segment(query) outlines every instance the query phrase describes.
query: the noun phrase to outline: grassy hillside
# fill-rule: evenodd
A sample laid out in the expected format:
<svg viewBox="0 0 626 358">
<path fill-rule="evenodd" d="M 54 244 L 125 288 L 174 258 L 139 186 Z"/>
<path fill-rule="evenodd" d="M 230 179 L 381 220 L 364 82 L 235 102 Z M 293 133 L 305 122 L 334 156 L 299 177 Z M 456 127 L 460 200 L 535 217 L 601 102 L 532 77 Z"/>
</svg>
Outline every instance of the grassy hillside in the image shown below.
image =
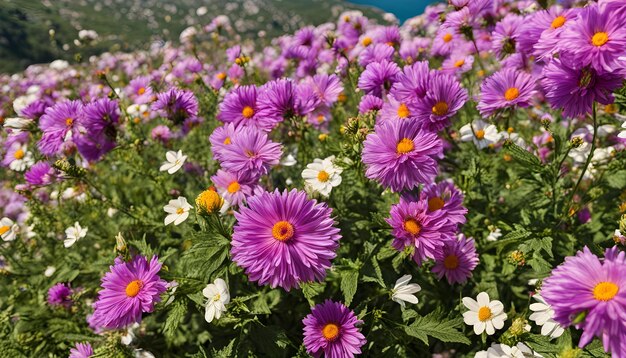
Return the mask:
<svg viewBox="0 0 626 358">
<path fill-rule="evenodd" d="M 380 13 L 369 7 L 361 7 L 336 0 L 179 0 L 175 2 L 163 0 L 3 0 L 0 4 L 0 73 L 16 72 L 33 63 L 48 62 L 58 58 L 70 59 L 77 53 L 86 56 L 108 50 L 129 50 L 146 47 L 151 41 L 166 40 L 176 40 L 183 29 L 191 25 L 209 23 L 214 16 L 224 14 L 230 18 L 234 26 L 243 37 L 256 37 L 259 30 L 264 30 L 269 37 L 292 31 L 306 24 L 318 24 L 335 19 L 340 12 L 348 8 L 358 8 L 371 17 L 380 17 Z M 96 30 L 100 39 L 96 45 L 86 46 L 74 43 L 81 29 Z M 198 7 L 205 7 L 207 11 L 201 17 L 197 11 Z"/>
</svg>

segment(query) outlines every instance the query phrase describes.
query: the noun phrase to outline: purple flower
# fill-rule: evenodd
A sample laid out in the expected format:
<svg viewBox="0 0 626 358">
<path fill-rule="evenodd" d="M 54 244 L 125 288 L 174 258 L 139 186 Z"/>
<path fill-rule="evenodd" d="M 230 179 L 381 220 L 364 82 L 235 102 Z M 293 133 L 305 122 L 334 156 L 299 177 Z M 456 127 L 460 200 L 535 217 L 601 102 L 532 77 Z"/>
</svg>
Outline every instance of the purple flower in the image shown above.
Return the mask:
<svg viewBox="0 0 626 358">
<path fill-rule="evenodd" d="M 76 343 L 75 347 L 71 349 L 70 350 L 70 354 L 68 358 L 87 358 L 91 357 L 94 353 L 93 349 L 90 344 L 85 342 L 86 343 Z"/>
<path fill-rule="evenodd" d="M 246 198 L 252 196 L 256 187 L 258 186 L 258 177 L 248 177 L 245 173 L 239 172 L 234 173 L 219 169 L 215 175 L 211 177 L 211 180 L 216 187 L 221 197 L 225 199 L 231 206 L 238 206 L 242 204 Z"/>
<path fill-rule="evenodd" d="M 495 29 L 492 34 L 492 49 L 499 58 L 501 58 L 507 55 L 515 52 L 517 39 L 520 35 L 522 26 L 524 19 L 523 17 L 515 14 L 509 14 L 496 24 Z"/>
<path fill-rule="evenodd" d="M 342 237 L 331 216 L 332 210 L 323 203 L 308 199 L 306 193 L 294 190 L 281 192 L 277 190 L 272 193 L 264 192 L 249 198 L 247 207 L 243 206 L 234 214 L 237 220 L 232 237 L 231 259 L 244 269 L 250 281 L 257 281 L 259 285 L 279 286 L 288 291 L 292 288 L 299 287 L 301 282 L 322 281 L 326 276 L 326 271 L 331 265 L 330 260 L 336 256 L 335 252 L 339 245 L 338 240 Z"/>
<path fill-rule="evenodd" d="M 333 75 L 320 74 L 312 77 L 310 81 L 316 94 L 321 102 L 327 106 L 332 106 L 337 100 L 344 88 L 339 77 L 333 74 Z"/>
<path fill-rule="evenodd" d="M 443 61 L 442 66 L 442 72 L 460 77 L 459 75 L 464 73 L 472 69 L 474 61 L 474 56 L 466 54 L 465 52 L 453 51 L 449 57 Z"/>
<path fill-rule="evenodd" d="M 391 225 L 394 238 L 392 246 L 401 252 L 406 247 L 414 247 L 413 259 L 417 264 L 421 266 L 422 262 L 428 258 L 433 259 L 442 253 L 444 242 L 452 240 L 454 236 L 454 227 L 446 224 L 448 224 L 444 216 L 443 212 L 438 212 L 432 213 L 428 211 L 428 203 L 422 200 L 415 202 L 406 201 L 401 198 L 399 204 L 393 205 L 390 211 L 390 218 L 385 220 Z"/>
<path fill-rule="evenodd" d="M 376 111 L 380 110 L 383 106 L 384 102 L 381 98 L 371 95 L 366 95 L 361 98 L 359 105 L 359 113 L 364 114 L 371 111 Z"/>
<path fill-rule="evenodd" d="M 360 76 L 358 82 L 358 87 L 366 93 L 364 94 L 371 94 L 382 98 L 384 92 L 386 94 L 392 86 L 395 81 L 397 76 L 400 71 L 399 67 L 393 62 L 382 60 L 384 61 L 370 63 Z"/>
<path fill-rule="evenodd" d="M 31 103 L 25 108 L 21 111 L 21 115 L 26 118 L 34 119 L 38 119 L 40 117 L 44 114 L 46 109 L 51 105 L 50 101 L 39 100 L 35 100 L 35 101 Z"/>
<path fill-rule="evenodd" d="M 450 285 L 456 283 L 462 284 L 466 282 L 468 278 L 472 276 L 472 272 L 479 262 L 478 254 L 476 252 L 475 244 L 472 238 L 466 238 L 464 234 L 460 234 L 457 240 L 446 241 L 442 251 L 435 256 L 435 263 L 431 271 L 436 274 L 439 281 L 444 275 Z"/>
<path fill-rule="evenodd" d="M 442 182 L 425 185 L 420 194 L 420 200 L 423 200 L 427 202 L 429 212 L 441 212 L 445 220 L 454 225 L 464 224 L 466 220 L 465 216 L 468 211 L 463 205 L 464 196 L 451 180 L 443 180 Z"/>
<path fill-rule="evenodd" d="M 65 101 L 55 104 L 54 106 L 47 108 L 45 113 L 40 119 L 39 126 L 43 133 L 41 140 L 38 143 L 38 147 L 41 153 L 48 156 L 52 156 L 60 153 L 60 152 L 73 146 L 71 139 L 73 134 L 72 132 L 80 117 L 82 109 L 82 104 L 78 101 Z"/>
<path fill-rule="evenodd" d="M 54 168 L 47 162 L 42 161 L 35 164 L 28 169 L 24 175 L 24 177 L 27 183 L 34 186 L 42 186 L 50 184 L 56 179 L 56 172 Z"/>
<path fill-rule="evenodd" d="M 305 82 L 301 82 L 303 83 L 298 84 L 295 91 L 295 100 L 296 114 L 303 116 L 308 114 L 314 111 L 321 103 L 320 98 L 313 84 Z"/>
<path fill-rule="evenodd" d="M 626 253 L 620 251 L 615 247 L 605 250 L 605 258 L 603 262 L 586 247 L 574 256 L 565 258 L 565 262 L 553 270 L 550 277 L 545 280 L 541 291 L 541 295 L 554 311 L 554 320 L 565 327 L 572 325 L 583 331 L 579 344 L 581 348 L 587 345 L 595 336 L 602 340 L 605 351 L 611 352 L 616 356 L 623 356 L 626 352 L 626 348 L 623 343 L 626 332 Z M 580 314 L 584 314 L 579 320 Z"/>
<path fill-rule="evenodd" d="M 401 73 L 399 73 L 396 79 L 396 82 L 391 90 L 391 94 L 398 100 L 403 101 L 414 101 L 425 96 L 428 88 L 431 75 L 427 61 L 421 61 L 404 67 Z"/>
<path fill-rule="evenodd" d="M 48 290 L 48 294 L 47 301 L 50 306 L 62 306 L 66 308 L 70 307 L 73 302 L 70 297 L 73 293 L 73 291 L 68 284 L 62 283 L 57 283 Z"/>
<path fill-rule="evenodd" d="M 150 85 L 151 80 L 149 76 L 140 76 L 130 81 L 129 85 L 126 87 L 125 91 L 129 98 L 132 99 L 135 104 L 144 104 L 152 102 L 154 98 L 154 93 Z"/>
<path fill-rule="evenodd" d="M 493 114 L 500 109 L 513 107 L 515 106 L 524 107 L 528 106 L 535 92 L 534 88 L 535 84 L 533 79 L 529 74 L 508 68 L 498 71 L 486 79 L 481 86 L 481 98 L 477 107 L 483 117 L 487 117 Z"/>
<path fill-rule="evenodd" d="M 392 61 L 395 51 L 394 47 L 388 45 L 383 43 L 374 44 L 367 47 L 360 53 L 358 62 L 363 68 L 367 67 L 371 63 L 384 61 L 382 60 Z"/>
<path fill-rule="evenodd" d="M 437 158 L 442 158 L 442 144 L 439 138 L 433 133 L 421 130 L 415 121 L 404 120 L 402 121 L 390 121 L 375 127 L 375 131 L 367 136 L 364 144 L 362 160 L 366 167 L 366 176 L 379 182 L 385 187 L 389 187 L 394 191 L 409 190 L 423 183 L 430 183 L 438 173 Z"/>
<path fill-rule="evenodd" d="M 591 113 L 592 107 L 594 101 L 604 104 L 608 104 L 613 103 L 613 97 L 612 92 L 621 86 L 622 82 L 622 78 L 620 75 L 607 73 L 603 74 L 598 74 L 594 69 L 587 67 L 578 69 L 574 67 L 571 60 L 566 57 L 559 59 L 552 59 L 548 65 L 544 68 L 544 77 L 541 82 L 547 100 L 553 108 L 562 108 L 564 116 L 572 118 Z"/>
<path fill-rule="evenodd" d="M 236 125 L 253 126 L 266 131 L 269 131 L 279 122 L 280 118 L 259 115 L 259 109 L 257 106 L 257 88 L 253 85 L 247 85 L 234 88 L 225 96 L 223 101 L 219 105 L 220 112 L 218 115 L 218 119 L 226 123 L 232 123 Z"/>
<path fill-rule="evenodd" d="M 169 91 L 157 94 L 157 100 L 152 105 L 152 110 L 157 111 L 163 116 L 171 120 L 176 124 L 182 124 L 186 119 L 198 117 L 198 102 L 193 92 L 176 88 L 171 88 Z"/>
<path fill-rule="evenodd" d="M 327 299 L 324 303 L 316 305 L 312 310 L 310 314 L 303 319 L 304 329 L 304 344 L 308 353 L 317 357 L 324 353 L 325 358 L 340 358 L 353 357 L 361 353 L 361 347 L 366 344 L 366 339 L 360 332 L 357 327 L 363 323 L 349 308 L 339 302 L 334 302 Z"/>
<path fill-rule="evenodd" d="M 211 148 L 214 160 L 221 161 L 223 157 L 224 153 L 224 149 L 228 146 L 232 144 L 232 138 L 238 128 L 232 123 L 227 123 L 223 125 L 214 129 L 213 133 L 210 135 L 209 140 L 211 144 Z"/>
<path fill-rule="evenodd" d="M 288 79 L 278 79 L 267 83 L 261 88 L 261 89 L 257 102 L 259 112 L 258 116 L 274 118 L 277 121 L 281 121 L 285 118 L 292 117 L 295 113 L 295 90 L 296 86 L 292 80 Z"/>
<path fill-rule="evenodd" d="M 129 262 L 125 262 L 119 257 L 115 259 L 115 265 L 110 266 L 110 270 L 102 279 L 102 289 L 99 293 L 98 299 L 94 304 L 95 309 L 92 318 L 93 326 L 111 329 L 119 329 L 130 324 L 141 321 L 143 312 L 153 312 L 154 304 L 161 301 L 160 295 L 165 292 L 167 282 L 161 279 L 158 275 L 162 265 L 158 261 L 157 257 L 153 256 L 149 263 L 144 256 L 137 255 Z"/>
<path fill-rule="evenodd" d="M 603 11 L 596 3 L 582 9 L 573 23 L 565 28 L 560 37 L 560 50 L 570 54 L 575 58 L 576 67 L 582 67 L 590 65 L 599 73 L 615 71 L 620 65 L 618 57 L 623 56 L 626 45 L 626 20 L 609 9 Z"/>
<path fill-rule="evenodd" d="M 164 125 L 158 125 L 152 129 L 151 134 L 151 138 L 156 141 L 158 141 L 164 144 L 168 143 L 172 136 L 172 135 L 171 131 L 169 127 Z"/>
<path fill-rule="evenodd" d="M 417 114 L 417 110 L 415 104 L 412 102 L 407 101 L 405 102 L 398 101 L 391 95 L 387 96 L 388 102 L 384 103 L 376 124 L 381 124 L 390 121 L 397 121 L 404 120 L 415 119 Z"/>
<path fill-rule="evenodd" d="M 231 144 L 221 147 L 222 152 L 220 155 L 221 164 L 224 169 L 236 172 L 244 172 L 251 176 L 264 175 L 268 173 L 271 166 L 277 165 L 282 154 L 282 149 L 281 145 L 270 140 L 267 133 L 261 131 L 253 127 L 240 127 L 231 138 Z"/>
<path fill-rule="evenodd" d="M 83 106 L 82 115 L 79 120 L 75 141 L 78 151 L 83 157 L 89 161 L 96 161 L 115 147 L 115 141 L 117 133 L 117 127 L 119 123 L 119 111 L 118 102 L 107 98 L 102 98 Z"/>
<path fill-rule="evenodd" d="M 445 74 L 436 74 L 430 80 L 430 84 L 425 97 L 416 102 L 416 116 L 421 126 L 426 129 L 432 131 L 439 131 L 450 125 L 450 118 L 455 115 L 460 108 L 464 105 L 468 98 L 467 91 L 461 87 L 459 83 L 455 78 Z"/>
</svg>

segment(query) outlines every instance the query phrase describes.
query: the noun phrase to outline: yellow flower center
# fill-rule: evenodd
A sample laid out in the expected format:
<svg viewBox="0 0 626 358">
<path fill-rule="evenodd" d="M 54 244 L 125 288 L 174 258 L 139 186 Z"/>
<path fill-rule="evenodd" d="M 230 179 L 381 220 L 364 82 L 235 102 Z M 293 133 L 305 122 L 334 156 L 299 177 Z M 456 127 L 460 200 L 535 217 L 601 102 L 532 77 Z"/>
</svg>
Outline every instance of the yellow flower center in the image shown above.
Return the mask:
<svg viewBox="0 0 626 358">
<path fill-rule="evenodd" d="M 9 231 L 10 230 L 10 226 L 1 226 L 0 229 L 0 235 L 2 235 Z"/>
<path fill-rule="evenodd" d="M 445 203 L 443 199 L 439 197 L 433 197 L 428 200 L 428 209 L 430 212 L 439 210 L 439 209 L 443 208 Z"/>
<path fill-rule="evenodd" d="M 420 224 L 416 220 L 412 218 L 409 218 L 404 221 L 403 226 L 406 231 L 412 235 L 418 235 L 421 231 L 422 228 Z"/>
<path fill-rule="evenodd" d="M 232 194 L 238 192 L 240 189 L 240 184 L 236 181 L 234 181 L 230 183 L 227 188 L 227 191 Z"/>
<path fill-rule="evenodd" d="M 367 47 L 368 46 L 372 43 L 372 39 L 369 37 L 365 37 L 362 41 L 363 46 Z"/>
<path fill-rule="evenodd" d="M 226 137 L 224 141 L 223 140 L 223 144 L 230 145 L 231 143 L 231 139 L 230 137 Z"/>
<path fill-rule="evenodd" d="M 615 284 L 611 282 L 601 282 L 594 287 L 593 291 L 593 295 L 596 300 L 603 301 L 610 301 L 616 296 L 619 291 L 619 287 Z"/>
<path fill-rule="evenodd" d="M 464 65 L 465 62 L 464 59 L 459 59 L 461 60 L 457 60 L 454 64 L 454 67 L 458 68 Z"/>
<path fill-rule="evenodd" d="M 219 80 L 223 80 L 228 76 L 225 73 L 221 72 L 217 74 L 216 73 L 216 78 Z"/>
<path fill-rule="evenodd" d="M 403 103 L 398 107 L 397 112 L 398 117 L 402 119 L 407 118 L 410 114 L 410 112 L 408 106 L 405 104 Z"/>
<path fill-rule="evenodd" d="M 475 131 L 475 135 L 477 139 L 481 140 L 483 139 L 485 135 L 485 131 L 482 129 L 478 129 L 480 130 Z"/>
<path fill-rule="evenodd" d="M 322 332 L 323 337 L 328 341 L 333 341 L 337 339 L 339 335 L 340 331 L 339 326 L 333 323 L 328 323 L 323 327 Z"/>
<path fill-rule="evenodd" d="M 317 178 L 320 182 L 325 182 L 329 180 L 329 174 L 325 171 L 323 170 L 318 173 Z"/>
<path fill-rule="evenodd" d="M 566 23 L 566 18 L 563 16 L 558 16 L 553 20 L 551 24 L 551 28 L 555 29 L 559 28 L 564 25 L 565 21 Z"/>
<path fill-rule="evenodd" d="M 242 111 L 242 114 L 244 118 L 249 119 L 254 116 L 254 110 L 253 108 L 249 106 L 245 106 Z"/>
<path fill-rule="evenodd" d="M 504 96 L 507 101 L 510 101 L 514 100 L 519 97 L 519 92 L 518 88 L 514 87 L 513 87 L 506 89 Z"/>
<path fill-rule="evenodd" d="M 217 294 L 213 297 L 213 301 L 216 302 L 220 300 L 221 299 L 221 295 L 219 293 Z"/>
<path fill-rule="evenodd" d="M 449 108 L 447 103 L 443 101 L 438 101 L 432 108 L 432 113 L 436 115 L 440 116 L 444 115 L 448 113 Z"/>
<path fill-rule="evenodd" d="M 617 106 L 614 104 L 609 104 L 604 107 L 604 111 L 608 114 L 615 114 L 617 111 Z"/>
<path fill-rule="evenodd" d="M 397 153 L 400 154 L 405 154 L 410 152 L 413 151 L 415 146 L 413 141 L 412 140 L 407 138 L 404 138 L 398 142 L 397 147 Z"/>
<path fill-rule="evenodd" d="M 458 266 L 458 258 L 457 256 L 452 254 L 445 257 L 443 263 L 445 268 L 448 269 L 456 269 Z"/>
<path fill-rule="evenodd" d="M 24 151 L 22 149 L 18 149 L 14 154 L 14 158 L 17 160 L 23 159 L 25 155 Z"/>
<path fill-rule="evenodd" d="M 71 118 L 66 118 L 65 123 L 67 127 L 73 126 L 72 125 L 74 120 Z"/>
<path fill-rule="evenodd" d="M 138 295 L 143 285 L 143 282 L 139 280 L 135 280 L 130 282 L 127 286 L 125 290 L 127 296 L 130 297 L 134 297 Z"/>
<path fill-rule="evenodd" d="M 486 306 L 483 306 L 482 308 L 481 306 L 478 312 L 478 319 L 483 322 L 489 320 L 492 316 L 492 312 L 490 308 Z"/>
<path fill-rule="evenodd" d="M 447 43 L 451 41 L 453 37 L 452 34 L 448 33 L 446 33 L 443 37 L 443 41 Z"/>
<path fill-rule="evenodd" d="M 184 209 L 182 208 L 178 208 L 176 211 L 177 214 L 180 215 L 184 213 Z"/>
<path fill-rule="evenodd" d="M 143 87 L 142 87 L 138 89 L 137 92 L 138 95 L 143 95 L 145 93 L 146 89 Z"/>
<path fill-rule="evenodd" d="M 319 122 L 320 124 L 324 122 L 325 118 L 324 115 L 320 114 L 317 117 L 318 124 Z"/>
<path fill-rule="evenodd" d="M 288 240 L 293 237 L 294 233 L 294 229 L 293 225 L 286 221 L 280 221 L 273 225 L 272 234 L 275 239 L 280 241 L 284 241 Z"/>
<path fill-rule="evenodd" d="M 593 45 L 599 47 L 607 43 L 609 40 L 608 34 L 605 32 L 598 32 L 593 35 L 592 40 Z"/>
</svg>

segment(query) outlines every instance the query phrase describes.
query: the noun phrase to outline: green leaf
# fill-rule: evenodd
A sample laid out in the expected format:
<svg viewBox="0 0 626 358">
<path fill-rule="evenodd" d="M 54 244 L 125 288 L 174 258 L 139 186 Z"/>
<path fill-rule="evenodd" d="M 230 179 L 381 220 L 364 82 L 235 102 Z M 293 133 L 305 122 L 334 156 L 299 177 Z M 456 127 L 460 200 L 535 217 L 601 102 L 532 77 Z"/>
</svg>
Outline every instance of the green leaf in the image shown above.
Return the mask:
<svg viewBox="0 0 626 358">
<path fill-rule="evenodd" d="M 183 320 L 187 311 L 187 300 L 184 296 L 174 300 L 171 304 L 171 308 L 168 313 L 167 317 L 163 331 L 164 335 L 168 338 L 173 338 L 178 327 Z"/>
<path fill-rule="evenodd" d="M 533 171 L 538 171 L 544 168 L 543 167 L 539 159 L 534 155 L 529 152 L 523 148 L 517 145 L 510 140 L 506 140 L 503 145 L 505 152 L 513 157 L 514 159 Z"/>
<path fill-rule="evenodd" d="M 437 339 L 443 342 L 470 344 L 470 340 L 461 332 L 457 328 L 462 325 L 462 321 L 459 319 L 450 320 L 444 316 L 437 310 L 423 317 L 418 316 L 412 324 L 405 327 L 405 331 L 408 335 L 419 339 L 427 345 L 429 336 Z"/>
<path fill-rule="evenodd" d="M 325 283 L 310 282 L 301 284 L 301 286 L 303 294 L 308 301 L 310 305 L 310 306 L 314 306 L 315 302 L 313 298 L 320 294 L 324 291 L 325 287 Z"/>
<path fill-rule="evenodd" d="M 342 278 L 340 287 L 345 299 L 345 305 L 349 306 L 357 289 L 359 272 L 355 270 L 342 271 Z"/>
<path fill-rule="evenodd" d="M 213 358 L 229 358 L 234 356 L 233 351 L 234 343 L 238 340 L 234 339 L 229 342 L 228 346 L 227 346 L 218 351 L 214 349 L 212 350 L 212 354 L 211 354 Z"/>
</svg>

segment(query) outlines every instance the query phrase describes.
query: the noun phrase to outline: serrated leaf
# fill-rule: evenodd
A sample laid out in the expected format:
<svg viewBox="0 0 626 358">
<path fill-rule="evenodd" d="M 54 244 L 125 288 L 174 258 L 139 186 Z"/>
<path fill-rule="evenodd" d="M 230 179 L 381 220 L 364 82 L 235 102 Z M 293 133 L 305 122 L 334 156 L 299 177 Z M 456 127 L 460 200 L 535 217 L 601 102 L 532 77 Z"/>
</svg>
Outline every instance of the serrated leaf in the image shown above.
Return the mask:
<svg viewBox="0 0 626 358">
<path fill-rule="evenodd" d="M 171 309 L 169 310 L 163 331 L 164 335 L 168 338 L 173 338 L 178 327 L 183 320 L 187 311 L 187 299 L 183 297 L 179 298 L 174 300 L 171 304 Z"/>
<path fill-rule="evenodd" d="M 345 305 L 349 306 L 357 289 L 359 272 L 355 270 L 342 271 L 342 278 L 340 287 L 343 294 L 344 295 Z"/>
<path fill-rule="evenodd" d="M 238 340 L 236 339 L 232 339 L 229 344 L 220 350 L 218 351 L 214 349 L 213 349 L 212 353 L 212 357 L 215 358 L 229 358 L 234 356 L 233 351 L 234 343 Z"/>
<path fill-rule="evenodd" d="M 314 306 L 316 302 L 312 299 L 323 292 L 325 288 L 325 283 L 310 282 L 306 283 L 305 283 L 301 284 L 302 291 L 304 296 L 308 301 L 310 305 L 310 306 Z"/>
<path fill-rule="evenodd" d="M 457 329 L 463 322 L 459 319 L 451 320 L 444 317 L 436 311 L 422 317 L 418 316 L 412 324 L 405 327 L 405 332 L 409 335 L 419 339 L 427 345 L 428 345 L 428 336 L 435 338 L 443 342 L 458 343 L 469 345 L 470 341 L 466 336 Z"/>
</svg>

